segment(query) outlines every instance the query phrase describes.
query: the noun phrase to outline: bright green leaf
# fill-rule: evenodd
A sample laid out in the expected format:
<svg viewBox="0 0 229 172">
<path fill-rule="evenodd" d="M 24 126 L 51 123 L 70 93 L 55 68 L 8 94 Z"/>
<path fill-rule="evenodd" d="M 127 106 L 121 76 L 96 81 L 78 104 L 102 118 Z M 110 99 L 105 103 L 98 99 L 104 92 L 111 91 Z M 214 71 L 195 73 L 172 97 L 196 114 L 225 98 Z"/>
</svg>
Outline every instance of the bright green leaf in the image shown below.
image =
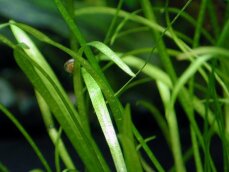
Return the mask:
<svg viewBox="0 0 229 172">
<path fill-rule="evenodd" d="M 106 140 L 111 152 L 112 158 L 113 158 L 116 169 L 120 172 L 125 172 L 127 171 L 121 150 L 111 119 L 103 96 L 101 90 L 96 82 L 85 69 L 82 69 L 82 72 L 85 83 L 88 90 L 91 101 L 96 113 L 99 122 L 103 132 Z"/>
<path fill-rule="evenodd" d="M 95 47 L 97 49 L 105 55 L 111 60 L 125 72 L 131 76 L 135 76 L 135 75 L 127 65 L 121 60 L 119 56 L 116 55 L 114 51 L 111 50 L 108 46 L 103 43 L 98 41 L 93 41 L 95 42 L 91 42 L 86 45 L 89 45 Z"/>
</svg>

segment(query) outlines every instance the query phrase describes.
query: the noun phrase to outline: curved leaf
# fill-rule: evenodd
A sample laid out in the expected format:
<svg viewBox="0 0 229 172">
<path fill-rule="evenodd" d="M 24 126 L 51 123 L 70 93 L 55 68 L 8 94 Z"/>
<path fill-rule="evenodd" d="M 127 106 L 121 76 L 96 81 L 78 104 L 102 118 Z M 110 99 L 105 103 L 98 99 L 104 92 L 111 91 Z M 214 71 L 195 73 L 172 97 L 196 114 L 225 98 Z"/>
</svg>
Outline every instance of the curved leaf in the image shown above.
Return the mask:
<svg viewBox="0 0 229 172">
<path fill-rule="evenodd" d="M 15 35 L 19 42 L 24 42 L 30 49 L 23 50 L 20 48 L 14 48 L 14 54 L 15 58 L 18 64 L 29 79 L 32 83 L 35 88 L 41 95 L 45 100 L 48 105 L 56 118 L 60 124 L 82 160 L 87 167 L 89 171 L 109 171 L 104 159 L 95 144 L 85 132 L 81 125 L 80 118 L 77 113 L 62 87 L 58 81 L 55 75 L 33 43 L 29 38 L 22 30 L 15 26 L 13 26 L 12 29 Z"/>
<path fill-rule="evenodd" d="M 125 72 L 131 76 L 135 76 L 135 75 L 131 70 L 120 58 L 120 57 L 115 54 L 116 53 L 112 51 L 108 46 L 101 42 L 97 41 L 94 41 L 86 44 L 94 47 L 104 54 L 105 55 L 110 59 Z"/>
</svg>

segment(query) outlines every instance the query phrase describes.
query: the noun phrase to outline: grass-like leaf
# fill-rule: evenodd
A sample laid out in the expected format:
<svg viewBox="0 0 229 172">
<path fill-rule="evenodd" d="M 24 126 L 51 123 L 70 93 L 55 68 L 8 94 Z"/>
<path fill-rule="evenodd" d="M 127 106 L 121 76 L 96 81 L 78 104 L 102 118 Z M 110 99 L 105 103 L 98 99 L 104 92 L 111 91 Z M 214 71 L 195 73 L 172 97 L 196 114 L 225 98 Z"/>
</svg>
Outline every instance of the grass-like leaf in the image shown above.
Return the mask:
<svg viewBox="0 0 229 172">
<path fill-rule="evenodd" d="M 93 41 L 95 42 L 91 42 L 86 45 L 89 45 L 94 47 L 104 54 L 113 61 L 116 65 L 120 67 L 120 69 L 121 69 L 128 74 L 133 77 L 134 75 L 135 77 L 135 75 L 127 65 L 121 60 L 119 56 L 115 54 L 115 52 L 111 50 L 108 46 L 103 43 L 98 41 Z"/>
<path fill-rule="evenodd" d="M 113 125 L 104 99 L 101 90 L 96 82 L 85 69 L 82 68 L 82 72 L 85 83 L 88 90 L 91 101 L 95 111 L 102 130 L 106 139 L 108 145 L 110 149 L 113 160 L 117 171 L 123 172 L 127 172 L 126 167 L 122 153 Z"/>
<path fill-rule="evenodd" d="M 178 80 L 174 87 L 172 97 L 172 102 L 174 105 L 175 101 L 175 100 L 180 91 L 184 85 L 193 74 L 200 68 L 201 68 L 201 64 L 202 66 L 204 62 L 205 62 L 211 58 L 212 58 L 211 56 L 207 55 L 206 55 L 199 58 L 191 64 Z"/>
<path fill-rule="evenodd" d="M 120 126 L 121 116 L 122 112 L 123 114 L 123 109 L 119 100 L 114 95 L 113 91 L 110 86 L 106 83 L 102 76 L 94 69 L 93 68 L 86 60 L 70 49 L 54 41 L 44 34 L 37 30 L 27 25 L 19 23 L 12 23 L 14 24 L 22 29 L 36 37 L 38 39 L 42 41 L 58 48 L 71 56 L 81 64 L 87 71 L 96 81 L 100 87 L 104 94 L 107 100 L 110 105 L 112 111 L 116 122 L 119 129 Z M 7 45 L 9 44 L 6 39 L 3 38 L 2 41 L 4 41 Z M 11 46 L 12 48 L 12 45 L 8 45 Z M 1 34 L 0 37 L 1 39 Z"/>
<path fill-rule="evenodd" d="M 0 29 L 2 29 L 10 25 L 8 24 L 10 23 L 3 23 L 1 24 L 0 25 Z"/>
<path fill-rule="evenodd" d="M 42 116 L 43 119 L 47 130 L 51 140 L 55 144 L 56 141 L 58 137 L 58 132 L 56 128 L 55 127 L 54 121 L 52 117 L 52 115 L 49 108 L 47 104 L 40 94 L 36 91 L 35 91 L 38 104 L 39 105 Z M 59 151 L 60 157 L 61 157 L 65 165 L 68 169 L 76 169 L 72 161 L 62 140 L 61 138 L 59 141 L 59 147 L 58 145 Z"/>
<path fill-rule="evenodd" d="M 141 69 L 142 66 L 144 66 L 144 68 L 142 70 L 143 73 L 145 73 L 153 79 L 157 80 L 155 81 L 160 81 L 164 83 L 164 84 L 170 88 L 172 88 L 172 83 L 170 79 L 167 74 L 156 66 L 152 64 L 149 64 L 149 63 L 145 65 L 145 61 L 133 56 L 126 56 L 123 60 L 125 63 L 132 67 L 139 69 Z"/>
<path fill-rule="evenodd" d="M 26 131 L 20 123 L 14 116 L 11 112 L 9 112 L 1 103 L 0 105 L 0 109 L 6 116 L 6 117 L 10 119 L 22 134 L 26 139 L 33 149 L 37 155 L 41 162 L 45 168 L 47 172 L 51 172 L 52 171 L 46 160 L 43 155 L 40 151 L 36 144 L 31 137 Z"/>
<path fill-rule="evenodd" d="M 9 25 L 18 43 L 14 43 L 0 34 L 0 41 L 13 49 L 16 62 L 30 80 L 35 90 L 43 119 L 49 135 L 55 145 L 56 171 L 61 171 L 60 156 L 63 161 L 65 171 L 76 171 L 73 163 L 67 152 L 55 126 L 53 116 L 69 139 L 85 166 L 86 171 L 100 172 L 110 170 L 95 142 L 90 130 L 89 112 L 90 97 L 95 111 L 100 123 L 112 156 L 117 171 L 154 171 L 165 172 L 164 166 L 160 164 L 159 159 L 147 145 L 154 137 L 143 138 L 131 120 L 130 105 L 123 108 L 119 96 L 124 93 L 130 88 L 149 82 L 157 86 L 153 91 L 159 92 L 159 97 L 152 97 L 162 102 L 162 110 L 158 111 L 155 105 L 141 100 L 141 104 L 153 114 L 155 119 L 162 131 L 171 151 L 168 155 L 174 159 L 174 163 L 169 171 L 185 172 L 187 167 L 186 162 L 194 160 L 197 172 L 208 171 L 216 172 L 218 167 L 211 150 L 212 137 L 217 135 L 220 141 L 223 161 L 221 165 L 224 171 L 228 171 L 229 165 L 229 109 L 228 102 L 229 92 L 228 61 L 229 53 L 228 49 L 229 25 L 229 5 L 225 6 L 221 15 L 216 15 L 219 5 L 207 0 L 202 0 L 200 4 L 198 14 L 193 16 L 192 10 L 186 10 L 191 3 L 195 6 L 192 0 L 187 0 L 182 8 L 171 7 L 169 0 L 166 0 L 165 5 L 159 7 L 160 2 L 153 2 L 149 0 L 143 0 L 131 3 L 123 0 L 119 1 L 117 8 L 102 6 L 96 1 L 97 6 L 88 6 L 83 1 L 79 3 L 72 0 L 53 0 L 70 31 L 69 38 L 71 49 L 55 41 L 45 34 L 30 26 L 12 21 L 0 24 L 0 32 L 5 33 L 6 29 Z M 58 79 L 53 71 L 33 42 L 24 32 L 28 33 L 44 43 L 54 46 L 74 58 L 73 84 L 76 98 L 77 108 L 75 109 Z M 106 70 L 113 64 L 132 77 L 115 93 L 105 74 Z M 184 153 L 184 148 L 180 141 L 180 135 L 181 131 L 179 118 L 180 112 L 175 104 L 179 107 L 188 120 L 188 134 L 184 138 L 191 136 L 192 144 Z M 102 69 L 91 48 L 98 50 L 100 59 L 110 60 Z M 134 11 L 121 9 L 124 2 L 126 7 L 130 5 L 140 5 L 140 10 Z M 117 128 L 117 135 L 110 119 L 106 103 L 108 103 Z M 85 36 L 81 30 L 87 27 L 86 32 L 95 27 L 98 34 L 94 35 L 94 31 Z M 87 39 L 91 40 L 93 35 L 100 40 L 104 39 L 104 43 L 96 41 L 88 43 Z M 86 18 L 91 15 L 98 20 L 101 15 L 104 20 L 98 22 Z M 142 38 L 136 45 L 132 36 L 136 37 L 136 35 Z M 203 119 L 203 125 L 196 120 L 197 114 Z M 155 58 L 159 63 L 155 64 L 151 59 L 154 55 L 160 58 Z M 118 51 L 114 52 L 111 47 L 114 42 Z M 122 151 L 119 145 L 117 138 L 118 133 L 122 146 Z M 186 60 L 184 68 L 179 66 L 184 64 L 179 59 Z M 173 49 L 168 49 L 168 42 L 169 46 L 172 40 Z M 20 130 L 20 125 L 10 118 Z M 147 157 L 141 155 L 143 148 Z M 0 171 L 5 169 L 0 162 Z M 85 83 L 89 93 L 89 98 L 85 89 Z M 128 51 L 122 52 L 118 48 L 120 48 Z M 136 150 L 135 141 L 139 144 Z M 39 168 L 30 171 L 41 171 Z M 135 12 L 141 11 L 140 16 Z M 205 22 L 205 16 L 209 17 Z M 201 45 L 203 42 L 207 47 Z M 154 45 L 149 45 L 150 41 Z M 107 25 L 108 27 L 99 27 Z M 85 82 L 83 83 L 83 74 Z M 208 25 L 212 27 L 204 27 Z M 190 34 L 192 30 L 194 34 Z"/>
<path fill-rule="evenodd" d="M 128 172 L 137 172 L 135 171 L 141 172 L 143 171 L 141 165 L 139 157 L 139 153 L 137 151 L 136 147 L 134 143 L 135 143 L 134 137 L 132 129 L 132 123 L 131 118 L 130 105 L 127 105 L 125 109 L 125 113 L 123 119 L 123 123 L 121 132 L 119 137 L 120 137 L 124 152 L 125 159 L 127 166 Z"/>
<path fill-rule="evenodd" d="M 33 85 L 45 100 L 48 105 L 56 118 L 61 125 L 63 129 L 72 143 L 74 147 L 84 163 L 90 171 L 109 171 L 107 166 L 94 142 L 86 134 L 81 126 L 80 118 L 76 116 L 78 115 L 66 94 L 56 78 L 54 74 L 48 66 L 41 54 L 37 50 L 35 46 L 25 33 L 17 27 L 15 25 L 12 29 L 14 30 L 14 34 L 17 35 L 18 42 L 23 42 L 27 44 L 30 48 L 25 50 L 26 54 L 21 48 L 14 48 L 14 55 L 17 62 L 32 83 Z"/>
</svg>

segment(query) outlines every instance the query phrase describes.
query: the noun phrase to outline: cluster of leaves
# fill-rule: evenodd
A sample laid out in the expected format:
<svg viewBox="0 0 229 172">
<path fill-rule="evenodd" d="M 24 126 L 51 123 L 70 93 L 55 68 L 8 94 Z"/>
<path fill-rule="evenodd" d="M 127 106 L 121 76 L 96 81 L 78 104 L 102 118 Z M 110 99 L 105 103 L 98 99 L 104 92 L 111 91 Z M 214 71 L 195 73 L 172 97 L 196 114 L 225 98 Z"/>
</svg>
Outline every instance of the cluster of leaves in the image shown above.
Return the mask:
<svg viewBox="0 0 229 172">
<path fill-rule="evenodd" d="M 68 170 L 77 170 L 61 138 L 61 132 L 64 131 L 88 171 L 111 171 L 90 132 L 90 125 L 85 97 L 88 94 L 109 148 L 117 171 L 151 171 L 155 169 L 160 172 L 165 170 L 163 166 L 146 143 L 155 137 L 144 139 L 131 120 L 130 104 L 123 107 L 118 95 L 125 94 L 126 89 L 146 82 L 155 81 L 164 110 L 165 116 L 151 102 L 139 101 L 141 105 L 150 111 L 162 132 L 168 144 L 174 159 L 174 168 L 170 169 L 182 172 L 186 171 L 185 162 L 194 157 L 197 172 L 208 170 L 218 171 L 210 152 L 211 137 L 216 134 L 221 140 L 225 172 L 229 169 L 229 116 L 228 99 L 229 95 L 228 82 L 228 64 L 227 59 L 229 55 L 227 44 L 229 33 L 229 22 L 228 18 L 229 4 L 225 10 L 225 18 L 223 24 L 218 24 L 215 8 L 212 1 L 203 0 L 200 5 L 199 13 L 196 21 L 185 11 L 192 1 L 188 0 L 181 9 L 172 8 L 166 3 L 163 8 L 153 8 L 149 0 L 140 1 L 141 9 L 131 13 L 121 9 L 124 1 L 120 1 L 117 8 L 98 6 L 83 7 L 75 10 L 72 0 L 63 2 L 59 0 L 53 0 L 66 23 L 70 31 L 71 49 L 55 41 L 45 34 L 28 25 L 13 21 L 0 25 L 0 29 L 9 27 L 18 43 L 15 43 L 3 35 L 0 35 L 1 42 L 12 48 L 16 62 L 29 79 L 33 85 L 41 112 L 50 137 L 55 145 L 55 153 L 56 171 L 61 171 L 59 156 Z M 75 108 L 52 69 L 46 61 L 41 52 L 27 34 L 31 35 L 43 43 L 53 46 L 74 58 L 73 83 L 77 104 Z M 97 41 L 90 42 L 86 41 L 74 19 L 84 15 L 101 15 L 114 16 L 103 42 Z M 138 35 L 139 32 L 148 32 L 153 36 L 149 39 L 154 41 L 154 46 L 141 48 L 125 52 L 121 50 L 115 52 L 111 48 L 119 39 L 123 39 L 130 34 Z M 176 101 L 180 104 L 189 121 L 190 134 L 192 145 L 186 153 L 182 154 L 182 145 L 180 141 L 180 134 L 175 106 Z M 115 94 L 105 75 L 106 71 L 111 65 L 115 65 L 123 71 L 123 75 L 129 75 L 130 79 Z M 15 118 L 4 106 L 0 105 L 0 109 L 4 112 L 22 133 L 31 145 L 47 171 L 52 171 L 39 149 L 21 125 Z M 180 20 L 193 25 L 194 35 L 193 39 L 174 29 L 174 24 Z M 159 10 L 164 11 L 166 27 L 161 26 L 157 21 L 154 13 Z M 207 13 L 210 17 L 214 36 L 204 28 L 204 19 Z M 181 59 L 188 62 L 188 66 L 179 74 L 174 64 L 181 63 Z M 157 55 L 160 60 L 161 68 L 150 62 L 153 54 Z M 172 40 L 176 48 L 170 49 L 164 44 L 164 37 Z M 152 165 L 148 164 L 141 155 L 140 148 L 144 150 Z M 203 119 L 204 130 L 197 122 L 195 116 L 199 116 Z M 200 38 L 208 42 L 210 46 L 201 46 Z M 53 118 L 57 119 L 61 129 L 56 129 Z M 201 78 L 205 86 L 199 84 L 196 80 Z M 139 54 L 148 54 L 147 58 L 141 58 Z M 102 61 L 107 64 L 103 67 L 98 63 Z M 216 86 L 220 88 L 221 94 L 217 93 Z M 171 20 L 170 16 L 171 12 L 175 17 Z M 91 51 L 96 48 L 97 55 Z M 115 120 L 112 124 L 111 114 Z M 133 29 L 130 23 L 135 24 Z M 198 96 L 200 91 L 202 96 Z"/>
</svg>

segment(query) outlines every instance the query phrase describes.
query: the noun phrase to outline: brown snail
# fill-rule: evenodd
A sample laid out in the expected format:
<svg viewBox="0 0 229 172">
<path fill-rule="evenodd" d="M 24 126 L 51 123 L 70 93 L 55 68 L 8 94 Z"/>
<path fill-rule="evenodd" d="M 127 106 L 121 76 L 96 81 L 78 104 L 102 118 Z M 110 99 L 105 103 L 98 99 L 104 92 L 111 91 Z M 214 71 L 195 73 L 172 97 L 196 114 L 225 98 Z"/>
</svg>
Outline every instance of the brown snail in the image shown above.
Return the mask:
<svg viewBox="0 0 229 172">
<path fill-rule="evenodd" d="M 71 59 L 67 61 L 64 65 L 65 71 L 67 71 L 69 73 L 73 73 L 74 69 L 74 59 Z"/>
</svg>

